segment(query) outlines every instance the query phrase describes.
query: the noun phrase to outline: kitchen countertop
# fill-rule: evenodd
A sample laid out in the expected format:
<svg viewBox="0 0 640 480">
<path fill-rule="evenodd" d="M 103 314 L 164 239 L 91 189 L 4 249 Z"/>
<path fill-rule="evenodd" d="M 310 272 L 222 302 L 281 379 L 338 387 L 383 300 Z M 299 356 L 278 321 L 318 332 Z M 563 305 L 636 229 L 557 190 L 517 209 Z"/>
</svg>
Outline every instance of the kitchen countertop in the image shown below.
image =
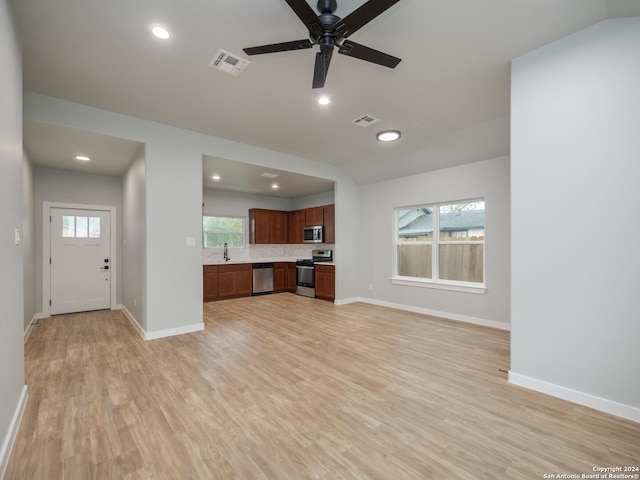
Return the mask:
<svg viewBox="0 0 640 480">
<path fill-rule="evenodd" d="M 301 258 L 265 258 L 263 259 L 242 259 L 236 260 L 232 259 L 228 262 L 224 261 L 210 262 L 202 264 L 204 265 L 215 265 L 238 264 L 268 263 L 295 262 Z M 335 265 L 335 262 L 316 262 L 326 265 Z"/>
<path fill-rule="evenodd" d="M 240 259 L 236 260 L 232 258 L 230 261 L 216 261 L 204 263 L 204 265 L 214 265 L 237 264 L 267 263 L 274 262 L 272 263 L 285 262 L 296 262 L 300 258 L 271 258 L 249 259 Z"/>
</svg>

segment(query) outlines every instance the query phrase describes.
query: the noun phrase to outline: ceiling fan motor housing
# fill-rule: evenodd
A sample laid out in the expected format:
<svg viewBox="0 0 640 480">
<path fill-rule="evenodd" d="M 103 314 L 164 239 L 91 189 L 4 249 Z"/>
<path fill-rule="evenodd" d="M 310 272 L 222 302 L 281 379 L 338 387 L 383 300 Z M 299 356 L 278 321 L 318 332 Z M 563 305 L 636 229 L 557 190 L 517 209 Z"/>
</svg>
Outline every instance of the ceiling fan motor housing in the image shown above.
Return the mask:
<svg viewBox="0 0 640 480">
<path fill-rule="evenodd" d="M 321 14 L 328 13 L 333 13 L 337 8 L 337 1 L 335 0 L 319 0 L 317 3 L 317 9 Z"/>
</svg>

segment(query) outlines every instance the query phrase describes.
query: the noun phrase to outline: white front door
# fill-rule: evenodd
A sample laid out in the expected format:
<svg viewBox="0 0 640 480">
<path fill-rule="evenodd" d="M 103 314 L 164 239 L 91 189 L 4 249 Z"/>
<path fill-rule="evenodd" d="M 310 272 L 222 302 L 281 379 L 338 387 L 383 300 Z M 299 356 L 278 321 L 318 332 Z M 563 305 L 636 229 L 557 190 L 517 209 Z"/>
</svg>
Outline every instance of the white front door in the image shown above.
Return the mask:
<svg viewBox="0 0 640 480">
<path fill-rule="evenodd" d="M 110 211 L 75 209 L 51 208 L 50 237 L 51 313 L 58 314 L 105 309 L 109 309 L 111 288 Z"/>
</svg>

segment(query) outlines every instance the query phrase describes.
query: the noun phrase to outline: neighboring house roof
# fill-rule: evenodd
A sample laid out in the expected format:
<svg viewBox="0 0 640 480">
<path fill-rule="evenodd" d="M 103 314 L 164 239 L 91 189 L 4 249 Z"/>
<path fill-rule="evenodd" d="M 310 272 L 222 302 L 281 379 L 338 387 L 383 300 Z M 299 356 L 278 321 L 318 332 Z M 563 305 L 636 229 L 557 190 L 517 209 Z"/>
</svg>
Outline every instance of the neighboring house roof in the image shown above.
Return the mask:
<svg viewBox="0 0 640 480">
<path fill-rule="evenodd" d="M 471 229 L 480 229 L 484 228 L 484 210 L 468 210 L 468 211 L 444 213 L 440 214 L 440 231 L 459 231 Z M 412 211 L 422 212 L 409 222 L 404 224 L 400 223 L 399 234 L 402 237 L 407 237 L 427 234 L 433 232 L 433 214 L 427 209 L 420 209 Z"/>
</svg>

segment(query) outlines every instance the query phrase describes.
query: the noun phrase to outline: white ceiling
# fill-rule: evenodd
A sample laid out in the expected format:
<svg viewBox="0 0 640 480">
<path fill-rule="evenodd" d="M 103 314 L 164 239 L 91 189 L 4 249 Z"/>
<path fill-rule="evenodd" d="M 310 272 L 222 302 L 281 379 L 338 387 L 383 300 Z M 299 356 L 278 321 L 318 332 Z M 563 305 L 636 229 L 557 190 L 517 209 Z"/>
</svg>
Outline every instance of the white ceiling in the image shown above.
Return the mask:
<svg viewBox="0 0 640 480">
<path fill-rule="evenodd" d="M 120 176 L 124 173 L 145 145 L 138 142 L 108 136 L 24 119 L 23 126 L 24 150 L 35 167 L 62 169 L 102 175 Z M 75 160 L 75 155 L 87 155 L 92 159 L 88 162 Z"/>
<path fill-rule="evenodd" d="M 203 160 L 203 187 L 243 192 L 254 194 L 294 199 L 300 197 L 322 193 L 334 190 L 334 181 L 268 168 L 210 156 L 204 155 Z M 220 176 L 220 180 L 213 180 L 214 173 Z M 271 188 L 274 184 L 278 185 L 278 189 Z M 264 174 L 275 176 L 273 179 Z"/>
<path fill-rule="evenodd" d="M 236 0 L 190 0 L 186 3 L 169 0 L 120 0 L 98 1 L 76 0 L 12 0 L 22 39 L 25 90 L 31 91 L 340 166 L 359 184 L 509 154 L 509 71 L 510 59 L 610 17 L 640 15 L 640 0 L 402 0 L 353 35 L 349 39 L 403 59 L 395 70 L 341 55 L 334 55 L 323 93 L 332 97 L 332 104 L 322 107 L 315 102 L 320 91 L 311 89 L 315 49 L 247 57 L 242 47 L 306 38 L 306 29 L 283 0 L 240 1 Z M 248 59 L 250 64 L 237 79 L 207 66 L 220 48 Z M 385 127 L 402 130 L 402 139 L 394 144 L 380 144 L 374 134 Z M 174 36 L 168 41 L 161 41 L 150 35 L 149 26 L 155 22 L 166 25 Z M 339 0 L 337 15 L 345 17 L 365 0 Z M 350 122 L 365 113 L 383 120 L 365 129 Z M 40 135 L 27 127 L 25 141 L 27 152 Z"/>
</svg>

